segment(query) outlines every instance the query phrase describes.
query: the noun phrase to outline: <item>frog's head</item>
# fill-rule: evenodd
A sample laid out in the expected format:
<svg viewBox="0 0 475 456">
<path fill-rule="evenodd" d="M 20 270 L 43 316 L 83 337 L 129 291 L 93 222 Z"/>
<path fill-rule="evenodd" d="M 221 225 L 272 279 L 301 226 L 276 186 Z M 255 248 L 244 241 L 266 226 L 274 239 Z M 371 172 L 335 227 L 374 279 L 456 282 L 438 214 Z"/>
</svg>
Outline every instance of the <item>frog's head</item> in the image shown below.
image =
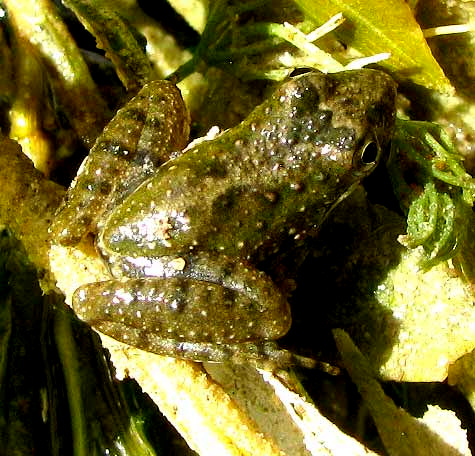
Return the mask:
<svg viewBox="0 0 475 456">
<path fill-rule="evenodd" d="M 322 155 L 328 155 L 331 160 L 350 165 L 354 171 L 363 175 L 367 175 L 377 163 L 392 134 L 395 118 L 395 105 L 396 85 L 390 76 L 380 71 L 365 69 L 329 74 L 315 72 L 307 73 L 297 77 L 281 87 L 281 93 L 277 93 L 281 101 L 290 105 L 287 109 L 307 132 L 307 138 L 322 148 Z"/>
<path fill-rule="evenodd" d="M 287 154 L 294 162 L 299 164 L 300 174 L 305 170 L 304 187 L 316 189 L 321 196 L 319 203 L 324 206 L 333 206 L 351 191 L 360 180 L 374 170 L 386 149 L 394 128 L 396 84 L 391 77 L 380 71 L 364 69 L 331 74 L 325 74 L 318 72 L 311 72 L 293 78 L 274 93 L 274 103 L 280 103 L 279 111 L 289 113 L 285 134 L 289 137 Z M 283 136 L 283 131 L 274 134 Z"/>
</svg>

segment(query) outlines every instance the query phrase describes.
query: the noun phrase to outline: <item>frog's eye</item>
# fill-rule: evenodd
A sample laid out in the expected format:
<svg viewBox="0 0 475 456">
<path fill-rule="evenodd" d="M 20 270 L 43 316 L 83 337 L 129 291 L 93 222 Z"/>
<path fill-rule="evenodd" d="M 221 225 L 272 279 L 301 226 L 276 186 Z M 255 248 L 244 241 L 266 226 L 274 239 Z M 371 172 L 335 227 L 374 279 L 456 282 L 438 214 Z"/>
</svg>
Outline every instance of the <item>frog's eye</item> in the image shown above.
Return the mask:
<svg viewBox="0 0 475 456">
<path fill-rule="evenodd" d="M 378 160 L 379 152 L 379 148 L 377 143 L 373 140 L 371 140 L 364 145 L 361 152 L 361 162 L 366 165 L 369 165 L 374 163 Z"/>
<path fill-rule="evenodd" d="M 366 139 L 359 151 L 358 158 L 359 163 L 355 163 L 357 165 L 366 167 L 371 166 L 371 167 L 379 162 L 380 153 L 380 149 L 379 144 L 375 138 L 371 137 Z"/>
</svg>

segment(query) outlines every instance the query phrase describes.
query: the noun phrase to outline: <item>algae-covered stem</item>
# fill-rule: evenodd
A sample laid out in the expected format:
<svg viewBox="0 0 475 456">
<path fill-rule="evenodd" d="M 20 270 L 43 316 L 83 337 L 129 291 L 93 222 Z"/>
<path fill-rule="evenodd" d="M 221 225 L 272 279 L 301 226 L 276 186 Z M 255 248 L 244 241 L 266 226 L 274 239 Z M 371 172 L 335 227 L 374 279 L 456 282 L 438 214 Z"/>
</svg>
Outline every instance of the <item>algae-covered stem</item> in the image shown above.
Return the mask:
<svg viewBox="0 0 475 456">
<path fill-rule="evenodd" d="M 77 45 L 59 16 L 53 4 L 48 0 L 5 0 L 5 4 L 7 8 L 10 22 L 16 34 L 21 38 L 30 42 L 32 46 L 36 48 L 44 63 L 50 71 L 51 80 L 61 99 L 70 121 L 78 135 L 87 147 L 91 147 L 95 139 L 104 125 L 107 118 L 107 108 L 91 76 Z M 88 103 L 78 103 L 78 100 L 88 100 Z"/>
</svg>

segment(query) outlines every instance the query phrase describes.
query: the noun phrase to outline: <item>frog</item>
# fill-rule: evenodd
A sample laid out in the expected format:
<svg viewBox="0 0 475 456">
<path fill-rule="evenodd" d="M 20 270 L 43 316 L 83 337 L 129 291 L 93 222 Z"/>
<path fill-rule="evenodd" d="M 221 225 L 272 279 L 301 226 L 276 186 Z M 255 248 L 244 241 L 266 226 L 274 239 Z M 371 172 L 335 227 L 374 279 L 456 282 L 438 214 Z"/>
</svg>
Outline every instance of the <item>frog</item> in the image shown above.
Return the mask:
<svg viewBox="0 0 475 456">
<path fill-rule="evenodd" d="M 188 148 L 189 115 L 177 87 L 168 81 L 151 81 L 116 114 L 97 141 L 82 166 L 51 228 L 53 242 L 65 245 L 76 245 L 87 236 L 93 236 L 99 253 L 107 265 L 111 276 L 109 280 L 81 285 L 73 295 L 73 308 L 79 316 L 93 327 L 119 341 L 153 353 L 198 361 L 252 363 L 267 368 L 297 364 L 311 366 L 314 361 L 280 347 L 277 341 L 287 333 L 291 325 L 291 311 L 286 293 L 271 278 L 269 272 L 259 267 L 267 256 L 275 256 L 283 245 L 304 246 L 307 239 L 317 236 L 321 226 L 333 209 L 344 199 L 375 169 L 387 150 L 394 127 L 396 84 L 390 76 L 380 70 L 360 69 L 327 74 L 314 70 L 290 78 L 282 83 L 238 125 L 210 139 L 194 142 Z"/>
</svg>

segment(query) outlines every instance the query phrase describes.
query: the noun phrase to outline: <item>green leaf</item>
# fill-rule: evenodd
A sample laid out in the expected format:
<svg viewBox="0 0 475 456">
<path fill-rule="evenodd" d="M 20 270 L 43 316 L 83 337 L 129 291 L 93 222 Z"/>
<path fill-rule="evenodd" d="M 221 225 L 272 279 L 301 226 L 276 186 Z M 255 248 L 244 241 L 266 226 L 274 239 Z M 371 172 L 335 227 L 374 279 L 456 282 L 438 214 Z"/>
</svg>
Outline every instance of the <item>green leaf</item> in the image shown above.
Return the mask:
<svg viewBox="0 0 475 456">
<path fill-rule="evenodd" d="M 308 18 L 319 25 L 335 14 L 341 12 L 347 21 L 335 31 L 338 36 L 344 43 L 353 47 L 366 56 L 384 52 L 391 52 L 391 57 L 379 64 L 392 72 L 397 79 L 408 78 L 413 82 L 449 95 L 455 91 L 432 55 L 419 26 L 415 20 L 409 7 L 404 0 L 387 0 L 382 2 L 378 0 L 328 0 L 324 1 L 304 0 L 294 0 Z"/>
<path fill-rule="evenodd" d="M 392 157 L 387 164 L 394 191 L 403 211 L 407 212 L 407 234 L 399 237 L 399 242 L 409 248 L 423 247 L 423 255 L 420 266 L 427 269 L 446 259 L 454 259 L 472 270 L 473 266 L 469 265 L 474 260 L 466 260 L 465 251 L 470 250 L 469 243 L 472 237 L 470 233 L 474 220 L 472 209 L 475 199 L 475 179 L 466 172 L 463 166 L 463 157 L 456 151 L 447 134 L 439 125 L 428 122 L 416 121 L 406 121 L 397 119 L 392 146 Z M 469 280 L 473 280 L 473 273 L 464 274 Z"/>
<path fill-rule="evenodd" d="M 22 47 L 22 63 L 25 67 L 18 76 L 19 68 L 14 68 L 15 76 L 10 76 L 14 81 L 15 89 L 21 91 L 16 96 L 30 97 L 44 109 L 38 115 L 45 117 L 45 108 L 50 102 L 44 99 L 30 89 L 20 89 L 18 82 L 28 84 L 28 78 L 48 80 L 57 99 L 61 99 L 61 106 L 69 122 L 81 140 L 89 149 L 107 121 L 107 107 L 92 77 L 79 49 L 62 21 L 56 3 L 46 0 L 7 0 L 3 2 L 7 7 L 9 22 L 12 26 L 9 30 L 10 38 L 16 47 Z M 47 77 L 37 66 L 26 62 L 39 57 L 49 68 Z M 8 62 L 2 62 L 1 72 L 7 74 L 9 70 Z M 88 100 L 89 103 L 78 103 L 78 100 Z M 33 110 L 34 103 L 30 103 L 29 109 Z M 32 112 L 27 115 L 31 122 Z M 14 54 L 17 61 L 18 51 Z"/>
</svg>

